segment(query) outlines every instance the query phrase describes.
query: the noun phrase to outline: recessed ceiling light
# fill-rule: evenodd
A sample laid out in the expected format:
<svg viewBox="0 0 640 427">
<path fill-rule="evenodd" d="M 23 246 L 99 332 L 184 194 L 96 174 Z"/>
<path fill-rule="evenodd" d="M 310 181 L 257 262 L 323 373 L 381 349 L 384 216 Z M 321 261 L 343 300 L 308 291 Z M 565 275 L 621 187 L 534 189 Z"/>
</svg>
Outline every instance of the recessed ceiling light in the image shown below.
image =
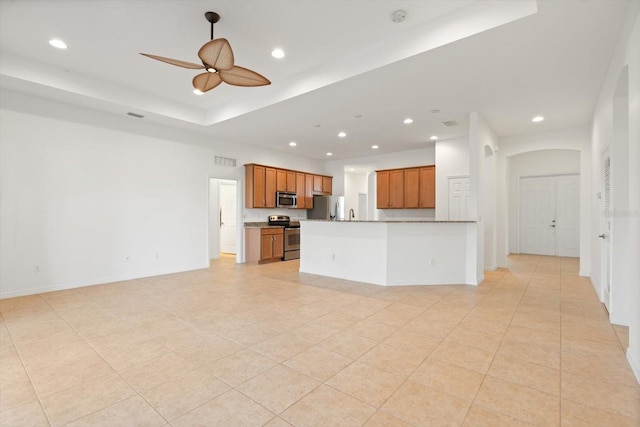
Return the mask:
<svg viewBox="0 0 640 427">
<path fill-rule="evenodd" d="M 409 118 L 405 118 L 407 119 L 404 119 L 403 123 L 405 124 L 409 124 L 413 123 L 413 119 Z"/>
<path fill-rule="evenodd" d="M 289 141 L 289 146 L 294 147 L 298 144 L 297 143 L 293 141 L 291 141 L 290 143 Z"/>
<path fill-rule="evenodd" d="M 194 89 L 193 92 L 194 94 L 198 95 L 202 95 L 205 93 L 203 92 L 202 91 L 198 89 Z"/>
<path fill-rule="evenodd" d="M 327 152 L 326 154 L 327 156 L 331 156 L 334 154 L 331 152 Z"/>
<path fill-rule="evenodd" d="M 285 54 L 283 50 L 279 48 L 275 48 L 271 53 L 272 57 L 279 59 L 284 58 Z"/>
<path fill-rule="evenodd" d="M 380 147 L 377 145 L 372 145 L 371 148 L 373 149 L 377 149 Z"/>
<path fill-rule="evenodd" d="M 544 120 L 544 117 L 542 116 L 537 116 L 532 119 L 532 122 L 536 123 L 540 122 Z"/>
<path fill-rule="evenodd" d="M 50 45 L 59 49 L 67 49 L 67 44 L 63 41 L 59 39 L 52 39 L 48 41 Z"/>
<path fill-rule="evenodd" d="M 430 140 L 434 140 L 434 141 L 438 139 L 438 136 L 436 135 L 434 135 L 430 137 Z"/>
<path fill-rule="evenodd" d="M 343 131 L 342 131 L 338 133 L 338 137 L 343 138 L 347 136 L 347 134 Z"/>
</svg>

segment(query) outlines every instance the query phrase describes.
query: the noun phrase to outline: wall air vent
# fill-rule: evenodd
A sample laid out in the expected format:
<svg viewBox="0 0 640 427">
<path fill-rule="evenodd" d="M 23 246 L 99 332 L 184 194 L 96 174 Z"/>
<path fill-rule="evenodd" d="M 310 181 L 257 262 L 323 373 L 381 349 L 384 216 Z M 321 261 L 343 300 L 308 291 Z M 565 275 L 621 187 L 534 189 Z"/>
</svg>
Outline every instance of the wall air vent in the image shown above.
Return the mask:
<svg viewBox="0 0 640 427">
<path fill-rule="evenodd" d="M 458 125 L 457 121 L 453 120 L 449 120 L 451 121 L 443 121 L 442 124 L 447 127 L 451 127 L 458 126 Z"/>
<path fill-rule="evenodd" d="M 237 162 L 236 159 L 218 156 L 215 156 L 214 160 L 214 164 L 219 165 L 231 167 L 236 167 Z"/>
<path fill-rule="evenodd" d="M 137 118 L 144 118 L 144 115 L 139 114 L 131 112 L 128 112 L 127 115 Z"/>
</svg>

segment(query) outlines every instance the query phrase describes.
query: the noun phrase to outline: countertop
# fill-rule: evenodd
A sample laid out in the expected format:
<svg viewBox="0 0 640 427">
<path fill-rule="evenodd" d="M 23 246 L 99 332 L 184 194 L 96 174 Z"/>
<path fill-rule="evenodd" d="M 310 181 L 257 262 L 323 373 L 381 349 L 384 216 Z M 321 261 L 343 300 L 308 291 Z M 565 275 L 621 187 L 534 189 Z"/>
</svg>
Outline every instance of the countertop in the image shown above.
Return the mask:
<svg viewBox="0 0 640 427">
<path fill-rule="evenodd" d="M 278 229 L 278 228 L 282 229 L 285 227 L 281 225 L 271 225 L 270 226 L 268 222 L 245 222 L 244 225 L 245 228 L 263 228 L 267 229 L 269 228 Z M 299 221 L 292 221 L 291 220 L 290 225 L 295 227 L 299 225 Z"/>
<path fill-rule="evenodd" d="M 466 220 L 462 221 L 442 220 L 400 220 L 402 219 L 394 220 L 350 220 L 333 220 L 311 219 L 301 219 L 300 221 L 320 222 L 341 223 L 401 223 L 476 223 L 477 221 Z"/>
</svg>

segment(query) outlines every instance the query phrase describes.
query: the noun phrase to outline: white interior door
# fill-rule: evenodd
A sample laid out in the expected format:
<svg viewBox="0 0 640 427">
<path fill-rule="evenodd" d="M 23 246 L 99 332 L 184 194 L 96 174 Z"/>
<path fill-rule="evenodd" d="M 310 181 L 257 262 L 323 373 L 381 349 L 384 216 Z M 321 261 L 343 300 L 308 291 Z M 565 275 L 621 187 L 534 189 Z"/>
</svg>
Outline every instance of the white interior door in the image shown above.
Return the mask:
<svg viewBox="0 0 640 427">
<path fill-rule="evenodd" d="M 556 176 L 556 252 L 558 256 L 573 257 L 579 257 L 579 175 Z"/>
<path fill-rule="evenodd" d="M 612 207 L 611 186 L 611 161 L 608 148 L 603 155 L 602 160 L 602 179 L 603 185 L 601 197 L 602 201 L 602 234 L 598 236 L 602 239 L 602 268 L 603 298 L 603 302 L 609 311 L 611 303 L 610 297 L 611 293 L 611 218 L 612 220 L 611 211 Z"/>
<path fill-rule="evenodd" d="M 449 197 L 448 198 L 448 210 L 449 220 L 466 220 L 470 219 L 468 210 L 470 195 L 470 177 L 450 177 L 448 184 Z"/>
<path fill-rule="evenodd" d="M 223 253 L 236 254 L 236 197 L 236 181 L 225 181 L 221 180 L 220 183 L 220 231 L 220 251 Z"/>
<path fill-rule="evenodd" d="M 528 254 L 549 255 L 556 255 L 556 239 L 555 200 L 555 177 L 520 178 L 520 252 Z"/>
<path fill-rule="evenodd" d="M 564 175 L 560 176 L 534 177 L 521 178 L 519 187 L 520 199 L 520 221 L 519 232 L 520 252 L 530 254 L 575 257 L 579 257 L 579 175 Z"/>
</svg>

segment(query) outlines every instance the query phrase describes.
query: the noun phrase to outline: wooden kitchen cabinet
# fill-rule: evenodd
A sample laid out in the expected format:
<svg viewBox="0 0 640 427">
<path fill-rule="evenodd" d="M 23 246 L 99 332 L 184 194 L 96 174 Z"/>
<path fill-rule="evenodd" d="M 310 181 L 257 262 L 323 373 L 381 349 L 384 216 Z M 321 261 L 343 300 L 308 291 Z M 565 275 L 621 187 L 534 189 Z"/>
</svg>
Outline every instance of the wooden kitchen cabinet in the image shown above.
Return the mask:
<svg viewBox="0 0 640 427">
<path fill-rule="evenodd" d="M 332 177 L 324 176 L 322 178 L 322 190 L 323 194 L 327 195 L 331 195 L 332 193 Z"/>
<path fill-rule="evenodd" d="M 403 206 L 406 210 L 406 208 L 419 208 L 420 204 L 420 172 L 420 168 L 412 168 L 410 169 L 404 169 L 404 199 Z"/>
<path fill-rule="evenodd" d="M 256 164 L 245 164 L 245 208 L 276 208 L 276 192 L 281 191 L 294 193 L 298 195 L 297 205 L 298 209 L 313 209 L 313 194 L 332 195 L 332 177 L 307 173 L 293 170 L 282 169 Z"/>
<path fill-rule="evenodd" d="M 306 209 L 305 186 L 305 174 L 301 172 L 295 172 L 296 185 L 297 205 L 297 209 Z"/>
<path fill-rule="evenodd" d="M 246 187 L 245 196 L 245 206 L 248 208 L 275 208 L 276 204 L 276 169 L 259 165 L 251 164 L 245 166 L 245 183 Z"/>
<path fill-rule="evenodd" d="M 277 261 L 282 261 L 284 254 L 284 228 L 245 228 L 246 252 L 246 261 L 250 262 L 265 263 Z"/>
<path fill-rule="evenodd" d="M 314 176 L 310 174 L 305 174 L 304 200 L 305 205 L 305 209 L 313 209 L 314 180 Z"/>
<path fill-rule="evenodd" d="M 281 192 L 286 192 L 286 183 L 287 185 L 286 178 L 286 172 L 288 171 L 281 169 L 277 169 L 276 172 L 276 191 Z"/>
<path fill-rule="evenodd" d="M 317 194 L 318 194 L 322 193 L 323 185 L 322 176 L 317 175 L 313 175 L 313 191 Z"/>
<path fill-rule="evenodd" d="M 376 191 L 377 209 L 385 209 L 389 208 L 389 171 L 377 171 L 376 174 Z"/>
<path fill-rule="evenodd" d="M 286 173 L 286 191 L 288 192 L 295 193 L 297 188 L 296 181 L 296 172 L 287 170 Z"/>
<path fill-rule="evenodd" d="M 389 176 L 389 207 L 397 209 L 404 207 L 404 170 L 391 170 Z"/>
<path fill-rule="evenodd" d="M 435 166 L 431 165 L 429 166 L 424 166 L 376 171 L 376 194 L 377 200 L 376 205 L 378 209 L 405 209 L 428 208 L 435 208 Z"/>
<path fill-rule="evenodd" d="M 435 166 L 426 166 L 419 169 L 419 208 L 435 208 Z"/>
<path fill-rule="evenodd" d="M 319 194 L 330 195 L 332 194 L 332 177 L 319 175 L 313 175 L 313 190 L 315 194 Z"/>
<path fill-rule="evenodd" d="M 281 192 L 287 192 L 296 193 L 296 172 L 283 169 L 276 169 L 276 191 Z"/>
</svg>

